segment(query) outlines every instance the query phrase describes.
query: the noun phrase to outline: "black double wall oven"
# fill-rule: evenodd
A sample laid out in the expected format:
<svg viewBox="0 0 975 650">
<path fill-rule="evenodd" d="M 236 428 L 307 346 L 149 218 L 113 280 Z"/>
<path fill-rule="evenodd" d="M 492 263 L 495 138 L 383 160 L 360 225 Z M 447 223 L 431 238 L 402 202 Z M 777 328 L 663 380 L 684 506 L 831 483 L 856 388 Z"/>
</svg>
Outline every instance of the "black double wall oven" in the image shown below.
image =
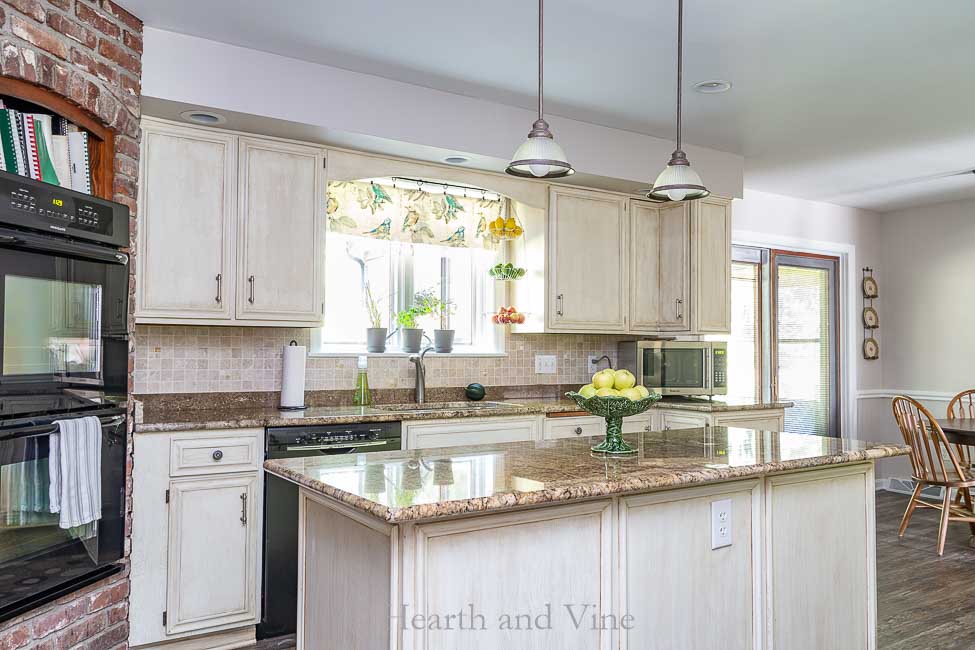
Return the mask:
<svg viewBox="0 0 975 650">
<path fill-rule="evenodd" d="M 126 206 L 0 171 L 0 622 L 120 571 L 124 537 L 127 440 L 126 401 L 128 367 L 128 270 L 129 214 Z M 100 496 L 92 506 L 97 518 L 73 527 L 51 509 L 64 464 L 58 421 L 89 416 L 99 418 L 100 442 L 90 435 L 84 465 L 89 494 Z"/>
</svg>

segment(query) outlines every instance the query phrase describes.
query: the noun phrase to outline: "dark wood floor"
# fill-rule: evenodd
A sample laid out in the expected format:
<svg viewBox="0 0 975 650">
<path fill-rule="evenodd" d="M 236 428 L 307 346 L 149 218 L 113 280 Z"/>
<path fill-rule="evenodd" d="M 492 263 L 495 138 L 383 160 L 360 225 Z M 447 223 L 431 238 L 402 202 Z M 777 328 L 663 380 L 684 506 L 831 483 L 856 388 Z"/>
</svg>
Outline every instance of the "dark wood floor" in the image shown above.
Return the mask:
<svg viewBox="0 0 975 650">
<path fill-rule="evenodd" d="M 963 523 L 950 523 L 944 555 L 939 558 L 936 553 L 937 531 L 939 512 L 929 509 L 916 509 L 904 538 L 897 538 L 897 530 L 908 500 L 908 496 L 878 491 L 876 504 L 877 520 L 878 644 L 880 650 L 975 649 L 975 549 L 968 545 L 970 535 L 968 525 Z"/>
<path fill-rule="evenodd" d="M 967 524 L 959 523 L 950 524 L 944 556 L 936 556 L 938 512 L 927 509 L 917 509 L 904 538 L 897 538 L 897 530 L 907 502 L 907 496 L 888 492 L 878 492 L 876 504 L 877 570 L 878 594 L 878 650 L 970 650 L 975 648 L 975 549 L 969 546 L 969 529 Z M 279 642 L 267 641 L 258 644 L 258 650 L 293 650 L 292 640 L 283 639 Z"/>
</svg>

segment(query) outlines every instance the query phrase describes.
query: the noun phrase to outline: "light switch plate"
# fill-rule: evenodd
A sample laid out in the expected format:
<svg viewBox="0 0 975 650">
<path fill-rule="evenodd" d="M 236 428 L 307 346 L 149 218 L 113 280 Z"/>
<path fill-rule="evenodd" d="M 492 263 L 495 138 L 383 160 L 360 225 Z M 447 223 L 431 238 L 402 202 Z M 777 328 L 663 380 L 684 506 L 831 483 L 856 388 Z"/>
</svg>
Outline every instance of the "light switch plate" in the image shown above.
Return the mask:
<svg viewBox="0 0 975 650">
<path fill-rule="evenodd" d="M 557 371 L 557 359 L 556 355 L 535 355 L 535 374 L 555 374 Z"/>
<path fill-rule="evenodd" d="M 731 546 L 733 542 L 732 527 L 732 499 L 724 499 L 711 502 L 711 530 L 712 550 L 724 547 Z"/>
</svg>

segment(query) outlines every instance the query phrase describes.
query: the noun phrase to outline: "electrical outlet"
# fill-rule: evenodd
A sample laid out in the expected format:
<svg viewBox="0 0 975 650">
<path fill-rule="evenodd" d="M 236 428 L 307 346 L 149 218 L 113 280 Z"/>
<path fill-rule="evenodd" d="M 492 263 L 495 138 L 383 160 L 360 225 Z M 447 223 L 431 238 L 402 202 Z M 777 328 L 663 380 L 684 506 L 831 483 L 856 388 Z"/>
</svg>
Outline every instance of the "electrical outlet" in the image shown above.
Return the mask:
<svg viewBox="0 0 975 650">
<path fill-rule="evenodd" d="M 733 542 L 732 529 L 732 501 L 730 498 L 711 502 L 711 530 L 712 550 L 724 547 L 731 546 Z"/>
<path fill-rule="evenodd" d="M 596 361 L 601 357 L 597 355 L 588 355 L 588 373 L 591 375 L 597 373 L 599 363 Z"/>
<path fill-rule="evenodd" d="M 535 355 L 535 374 L 555 374 L 557 371 L 557 355 Z"/>
</svg>

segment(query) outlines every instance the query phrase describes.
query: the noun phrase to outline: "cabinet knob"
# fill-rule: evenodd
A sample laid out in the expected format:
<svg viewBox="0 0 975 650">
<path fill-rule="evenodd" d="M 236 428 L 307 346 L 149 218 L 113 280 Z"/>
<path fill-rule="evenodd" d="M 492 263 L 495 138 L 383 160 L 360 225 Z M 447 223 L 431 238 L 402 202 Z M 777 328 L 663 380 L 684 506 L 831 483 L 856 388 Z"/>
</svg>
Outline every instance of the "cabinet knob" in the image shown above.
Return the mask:
<svg viewBox="0 0 975 650">
<path fill-rule="evenodd" d="M 576 435 L 581 435 L 583 432 L 583 430 L 581 426 L 577 426 L 574 431 Z"/>
<path fill-rule="evenodd" d="M 221 449 L 213 450 L 212 457 L 214 461 L 219 461 L 223 458 L 224 454 Z"/>
</svg>

